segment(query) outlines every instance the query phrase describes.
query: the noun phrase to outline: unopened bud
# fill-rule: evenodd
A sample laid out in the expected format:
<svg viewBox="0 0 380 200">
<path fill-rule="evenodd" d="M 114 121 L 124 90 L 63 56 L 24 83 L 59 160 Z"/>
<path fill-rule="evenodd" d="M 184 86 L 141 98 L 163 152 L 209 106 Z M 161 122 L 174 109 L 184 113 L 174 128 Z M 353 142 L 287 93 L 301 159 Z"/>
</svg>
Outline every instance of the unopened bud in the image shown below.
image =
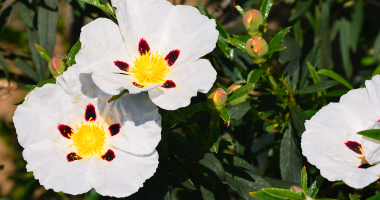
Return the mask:
<svg viewBox="0 0 380 200">
<path fill-rule="evenodd" d="M 61 56 L 53 56 L 50 61 L 48 65 L 50 71 L 54 78 L 55 78 L 61 75 L 65 70 L 66 72 L 66 65 L 64 61 L 65 57 Z"/>
<path fill-rule="evenodd" d="M 292 185 L 290 189 L 291 190 L 298 192 L 304 193 L 304 190 L 302 188 Z"/>
<path fill-rule="evenodd" d="M 236 90 L 242 87 L 241 85 L 231 85 L 227 90 L 228 94 L 230 94 Z"/>
<path fill-rule="evenodd" d="M 254 9 L 249 11 L 244 15 L 243 22 L 244 24 L 249 33 L 251 33 L 255 32 L 259 30 L 259 27 L 262 23 L 263 25 L 264 20 L 262 15 L 260 12 L 260 11 Z"/>
<path fill-rule="evenodd" d="M 209 107 L 213 109 L 220 110 L 224 108 L 227 103 L 227 101 L 228 97 L 226 92 L 222 89 L 220 88 L 216 88 L 211 92 L 209 93 L 207 103 Z"/>
<path fill-rule="evenodd" d="M 268 53 L 268 44 L 262 37 L 256 36 L 247 41 L 246 46 L 246 52 L 252 57 L 257 58 L 261 58 L 266 54 Z"/>
</svg>

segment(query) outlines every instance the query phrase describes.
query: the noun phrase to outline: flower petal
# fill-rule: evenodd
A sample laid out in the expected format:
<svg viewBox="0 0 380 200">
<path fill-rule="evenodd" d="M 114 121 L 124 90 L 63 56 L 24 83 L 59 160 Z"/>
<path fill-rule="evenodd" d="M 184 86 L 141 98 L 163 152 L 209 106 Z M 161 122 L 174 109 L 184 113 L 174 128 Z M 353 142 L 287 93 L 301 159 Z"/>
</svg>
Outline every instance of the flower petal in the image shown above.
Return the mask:
<svg viewBox="0 0 380 200">
<path fill-rule="evenodd" d="M 196 96 L 198 92 L 207 93 L 211 88 L 216 79 L 216 72 L 209 61 L 204 59 L 202 59 L 197 61 L 185 64 L 173 69 L 168 76 L 168 79 L 173 81 L 177 86 L 174 88 L 159 88 L 149 91 L 149 96 L 156 105 L 164 109 L 169 110 L 175 110 L 181 107 L 189 106 L 191 97 Z"/>
<path fill-rule="evenodd" d="M 155 172 L 157 168 L 158 164 L 158 153 L 155 151 L 148 155 L 144 156 L 138 156 L 120 151 L 112 162 L 105 162 L 98 159 L 93 159 L 91 164 L 90 175 L 89 177 L 91 185 L 99 194 L 104 195 L 118 197 L 125 197 L 137 192 L 140 187 L 142 187 L 145 180 L 151 177 Z"/>
</svg>

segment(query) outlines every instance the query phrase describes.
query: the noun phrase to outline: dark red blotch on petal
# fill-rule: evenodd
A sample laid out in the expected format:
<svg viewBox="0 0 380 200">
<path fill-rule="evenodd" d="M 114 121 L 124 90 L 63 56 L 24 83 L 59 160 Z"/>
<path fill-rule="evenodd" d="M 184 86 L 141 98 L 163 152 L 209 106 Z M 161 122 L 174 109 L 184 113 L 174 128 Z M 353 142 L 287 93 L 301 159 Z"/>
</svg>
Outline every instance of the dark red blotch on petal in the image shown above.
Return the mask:
<svg viewBox="0 0 380 200">
<path fill-rule="evenodd" d="M 139 43 L 139 47 L 138 45 L 140 55 L 144 55 L 151 50 L 150 49 L 150 48 L 147 42 L 144 38 L 142 38 Z"/>
<path fill-rule="evenodd" d="M 371 165 L 367 163 L 365 164 L 361 164 L 363 165 L 358 166 L 358 168 L 362 168 L 365 169 L 371 167 Z"/>
<path fill-rule="evenodd" d="M 128 72 L 129 68 L 129 64 L 125 62 L 121 61 L 114 61 L 114 63 L 119 69 L 123 71 Z"/>
<path fill-rule="evenodd" d="M 139 84 L 135 82 L 133 82 L 133 85 L 139 88 L 144 88 L 144 86 Z"/>
<path fill-rule="evenodd" d="M 71 139 L 71 134 L 73 133 L 73 129 L 70 127 L 66 125 L 60 124 L 59 126 L 58 124 L 58 129 L 62 135 L 62 136 L 66 138 Z"/>
<path fill-rule="evenodd" d="M 169 66 L 171 66 L 175 63 L 178 58 L 180 54 L 180 50 L 176 49 L 177 50 L 173 50 L 169 52 L 165 58 L 165 59 L 167 62 Z"/>
<path fill-rule="evenodd" d="M 117 124 L 112 124 L 109 128 L 109 129 L 111 136 L 115 136 L 116 135 L 120 132 L 121 126 L 119 123 Z"/>
<path fill-rule="evenodd" d="M 96 113 L 95 108 L 92 104 L 88 104 L 85 111 L 85 120 L 88 121 L 95 121 L 96 119 Z"/>
<path fill-rule="evenodd" d="M 110 162 L 115 158 L 115 156 L 114 152 L 110 149 L 102 156 L 102 159 Z"/>
<path fill-rule="evenodd" d="M 67 158 L 68 162 L 72 162 L 73 161 L 82 159 L 83 158 L 79 156 L 74 152 L 70 153 L 67 155 Z"/>
<path fill-rule="evenodd" d="M 169 80 L 165 81 L 165 83 L 160 87 L 167 88 L 175 88 L 176 86 L 176 85 L 173 81 Z"/>
<path fill-rule="evenodd" d="M 362 154 L 361 150 L 360 152 L 361 146 L 362 145 L 355 141 L 348 141 L 344 143 L 346 144 L 345 145 L 350 149 L 356 153 L 358 154 Z"/>
</svg>

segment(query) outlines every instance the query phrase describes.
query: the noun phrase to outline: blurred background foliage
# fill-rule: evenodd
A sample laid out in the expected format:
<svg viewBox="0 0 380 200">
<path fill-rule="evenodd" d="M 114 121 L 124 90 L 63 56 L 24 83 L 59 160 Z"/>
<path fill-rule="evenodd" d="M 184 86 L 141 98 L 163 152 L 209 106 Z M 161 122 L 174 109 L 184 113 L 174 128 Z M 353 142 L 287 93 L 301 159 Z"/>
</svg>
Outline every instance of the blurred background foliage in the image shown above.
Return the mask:
<svg viewBox="0 0 380 200">
<path fill-rule="evenodd" d="M 361 190 L 350 188 L 342 182 L 333 183 L 321 178 L 318 169 L 309 164 L 301 154 L 300 145 L 300 136 L 304 130 L 303 122 L 311 117 L 322 107 L 330 102 L 335 102 L 350 89 L 364 87 L 364 82 L 380 72 L 380 2 L 376 0 L 274 0 L 267 22 L 267 32 L 262 36 L 269 42 L 279 31 L 291 26 L 290 32 L 286 34 L 282 42 L 286 49 L 273 54 L 272 63 L 286 83 L 291 86 L 291 93 L 283 87 L 272 90 L 265 75 L 256 81 L 255 89 L 249 93 L 249 101 L 227 108 L 231 121 L 227 123 L 219 119 L 217 129 L 209 124 L 215 119 L 205 104 L 206 97 L 203 93 L 192 99 L 192 105 L 177 112 L 162 111 L 163 121 L 163 139 L 157 148 L 160 154 L 160 164 L 155 176 L 146 182 L 139 192 L 125 199 L 184 199 L 216 199 L 220 200 L 255 199 L 247 193 L 266 187 L 277 187 L 289 189 L 292 185 L 300 185 L 302 167 L 306 165 L 309 185 L 315 181 L 321 184 L 317 198 L 349 199 L 349 192 L 362 200 L 379 193 L 380 182 L 376 182 Z M 100 9 L 107 1 L 83 0 L 0 0 L 0 114 L 0 199 L 84 199 L 88 200 L 103 199 L 114 199 L 110 197 L 101 197 L 93 190 L 83 195 L 73 196 L 44 189 L 34 177 L 32 173 L 27 173 L 22 155 L 22 148 L 18 143 L 12 119 L 16 107 L 14 103 L 20 102 L 28 92 L 22 85 L 35 85 L 51 76 L 47 66 L 47 61 L 40 56 L 34 45 L 35 43 L 44 48 L 49 55 L 68 55 L 71 48 L 79 39 L 81 27 L 99 17 L 113 18 L 111 14 Z M 247 32 L 242 23 L 242 17 L 233 5 L 239 5 L 246 11 L 253 8 L 260 9 L 263 0 L 202 0 L 198 5 L 203 15 L 207 12 L 219 22 L 220 38 L 217 49 L 204 57 L 210 60 L 218 72 L 217 87 L 228 87 L 233 84 L 241 85 L 249 83 L 252 77 L 252 71 L 259 68 L 245 52 L 228 44 L 224 39 L 235 37 L 247 41 Z M 174 4 L 197 6 L 197 0 L 170 0 Z M 310 91 L 310 86 L 319 83 L 324 87 Z M 296 102 L 296 106 L 287 102 L 291 95 Z"/>
</svg>

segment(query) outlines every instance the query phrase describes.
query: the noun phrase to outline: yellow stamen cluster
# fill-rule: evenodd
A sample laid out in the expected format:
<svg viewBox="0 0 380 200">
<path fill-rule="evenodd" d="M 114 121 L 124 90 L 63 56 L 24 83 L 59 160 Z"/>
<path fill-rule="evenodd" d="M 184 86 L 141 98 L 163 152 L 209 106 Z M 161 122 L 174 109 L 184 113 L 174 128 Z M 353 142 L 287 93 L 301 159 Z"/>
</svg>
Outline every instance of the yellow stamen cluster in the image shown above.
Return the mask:
<svg viewBox="0 0 380 200">
<path fill-rule="evenodd" d="M 158 51 L 154 54 L 150 54 L 150 51 L 139 57 L 137 58 L 136 56 L 134 63 L 134 67 L 131 68 L 130 72 L 137 80 L 139 85 L 143 85 L 144 87 L 149 86 L 155 84 L 163 84 L 166 80 L 166 76 L 169 71 L 168 65 L 166 61 L 163 59 L 162 54 L 158 54 Z"/>
<path fill-rule="evenodd" d="M 78 152 L 78 156 L 82 157 L 85 156 L 97 156 L 101 157 L 102 153 L 105 153 L 103 152 L 105 141 L 105 133 L 104 128 L 103 126 L 99 126 L 99 122 L 98 121 L 95 125 L 95 122 L 90 120 L 88 124 L 83 124 L 83 122 L 80 123 L 82 124 L 80 127 L 76 126 L 77 131 L 74 132 L 71 137 L 73 141 L 73 143 L 76 148 Z"/>
</svg>

